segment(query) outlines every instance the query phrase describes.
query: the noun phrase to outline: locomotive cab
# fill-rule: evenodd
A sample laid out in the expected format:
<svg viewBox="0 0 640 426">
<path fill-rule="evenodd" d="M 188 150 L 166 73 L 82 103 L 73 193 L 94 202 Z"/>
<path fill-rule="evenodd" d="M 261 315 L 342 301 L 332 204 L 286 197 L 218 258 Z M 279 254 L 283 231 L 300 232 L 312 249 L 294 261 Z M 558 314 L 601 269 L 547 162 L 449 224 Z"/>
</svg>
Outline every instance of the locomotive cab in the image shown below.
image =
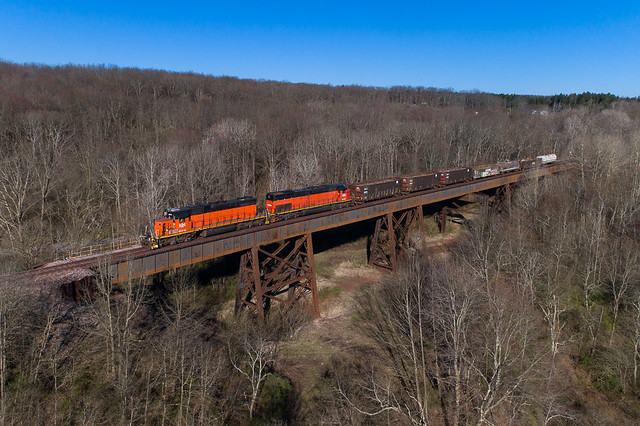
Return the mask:
<svg viewBox="0 0 640 426">
<path fill-rule="evenodd" d="M 152 248 L 157 248 L 161 245 L 159 240 L 161 237 L 186 231 L 187 229 L 187 223 L 191 213 L 190 209 L 182 208 L 168 208 L 163 214 L 163 218 L 154 220 L 153 232 L 151 239 Z"/>
</svg>

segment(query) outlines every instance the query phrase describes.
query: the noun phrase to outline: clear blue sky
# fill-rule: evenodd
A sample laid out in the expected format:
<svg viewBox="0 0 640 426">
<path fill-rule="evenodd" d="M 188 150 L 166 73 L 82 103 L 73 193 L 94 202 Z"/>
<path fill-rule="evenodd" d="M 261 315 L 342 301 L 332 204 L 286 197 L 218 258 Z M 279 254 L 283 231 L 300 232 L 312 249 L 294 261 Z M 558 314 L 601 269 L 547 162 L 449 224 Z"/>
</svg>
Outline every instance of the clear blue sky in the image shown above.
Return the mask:
<svg viewBox="0 0 640 426">
<path fill-rule="evenodd" d="M 475 90 L 498 93 L 541 94 L 580 92 L 609 92 L 622 96 L 640 96 L 640 1 L 562 1 L 426 1 L 418 2 L 396 1 L 259 1 L 110 1 L 78 0 L 54 2 L 0 0 L 0 59 L 17 63 L 105 65 L 195 72 L 209 75 L 339 85 L 387 86 L 402 85 L 448 88 L 458 91 Z"/>
</svg>

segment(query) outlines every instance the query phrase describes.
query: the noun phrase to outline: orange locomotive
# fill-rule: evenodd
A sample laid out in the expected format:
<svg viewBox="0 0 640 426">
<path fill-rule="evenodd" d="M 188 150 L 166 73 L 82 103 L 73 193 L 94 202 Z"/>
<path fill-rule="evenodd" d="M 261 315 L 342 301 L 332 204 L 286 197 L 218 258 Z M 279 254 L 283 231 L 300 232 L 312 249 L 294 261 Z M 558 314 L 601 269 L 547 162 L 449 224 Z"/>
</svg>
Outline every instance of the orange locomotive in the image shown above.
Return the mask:
<svg viewBox="0 0 640 426">
<path fill-rule="evenodd" d="M 337 205 L 351 202 L 351 194 L 346 185 L 340 184 L 328 184 L 324 185 L 311 187 L 301 189 L 287 190 L 267 193 L 266 198 L 266 209 L 269 220 L 272 221 L 291 216 L 293 214 L 302 214 L 311 213 L 311 210 L 316 211 L 327 210 Z"/>
<path fill-rule="evenodd" d="M 155 219 L 150 239 L 152 248 L 157 248 L 164 245 L 187 241 L 201 235 L 206 236 L 234 230 L 243 225 L 249 226 L 254 221 L 264 220 L 264 217 L 257 217 L 256 197 L 244 197 L 234 200 L 222 201 L 211 203 L 202 203 L 197 205 L 178 208 L 171 208 L 165 211 L 162 219 Z"/>
<path fill-rule="evenodd" d="M 163 217 L 154 221 L 152 232 L 150 236 L 151 248 L 155 249 L 165 245 L 187 241 L 199 236 L 208 236 L 235 230 L 244 226 L 248 227 L 253 225 L 264 224 L 266 220 L 264 215 L 258 216 L 255 197 L 245 197 L 236 200 L 222 201 L 177 208 L 171 208 L 165 211 Z M 302 215 L 328 209 L 338 204 L 351 202 L 351 193 L 344 184 L 331 184 L 314 187 L 268 193 L 266 197 L 266 211 L 270 222 L 287 217 Z"/>
</svg>

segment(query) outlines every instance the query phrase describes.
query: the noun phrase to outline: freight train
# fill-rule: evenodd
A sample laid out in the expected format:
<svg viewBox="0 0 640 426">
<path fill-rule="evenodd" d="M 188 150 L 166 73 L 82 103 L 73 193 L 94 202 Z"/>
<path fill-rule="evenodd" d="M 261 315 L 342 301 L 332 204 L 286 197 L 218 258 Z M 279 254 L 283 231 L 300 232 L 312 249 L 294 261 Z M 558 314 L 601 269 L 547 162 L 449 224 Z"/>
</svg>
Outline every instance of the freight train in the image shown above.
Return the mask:
<svg viewBox="0 0 640 426">
<path fill-rule="evenodd" d="M 168 209 L 164 213 L 163 217 L 154 221 L 149 238 L 151 248 L 157 248 L 171 244 L 187 241 L 200 236 L 209 236 L 303 215 L 351 205 L 355 203 L 364 203 L 408 193 L 464 182 L 541 166 L 555 162 L 557 158 L 554 153 L 533 158 L 514 160 L 473 167 L 460 167 L 369 182 L 350 184 L 331 184 L 266 193 L 266 208 L 264 212 L 258 212 L 256 198 L 249 197 Z"/>
</svg>

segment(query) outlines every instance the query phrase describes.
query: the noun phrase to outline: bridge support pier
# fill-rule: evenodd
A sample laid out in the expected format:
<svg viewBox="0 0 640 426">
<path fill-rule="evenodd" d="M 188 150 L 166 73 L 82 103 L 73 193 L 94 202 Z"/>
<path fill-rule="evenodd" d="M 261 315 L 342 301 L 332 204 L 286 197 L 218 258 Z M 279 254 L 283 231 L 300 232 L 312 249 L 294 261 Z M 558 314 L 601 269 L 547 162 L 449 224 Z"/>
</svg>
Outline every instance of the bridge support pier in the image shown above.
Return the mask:
<svg viewBox="0 0 640 426">
<path fill-rule="evenodd" d="M 447 218 L 448 212 L 448 208 L 447 206 L 443 206 L 441 211 L 440 222 L 440 232 L 442 233 L 446 233 Z"/>
<path fill-rule="evenodd" d="M 319 304 L 311 233 L 300 237 L 281 242 L 274 250 L 270 250 L 266 247 L 255 247 L 244 253 L 241 258 L 238 287 L 236 294 L 235 313 L 245 307 L 252 311 L 262 320 L 267 314 L 272 302 L 279 302 L 284 309 L 289 309 L 307 294 L 311 294 L 310 308 L 315 316 L 319 316 Z"/>
<path fill-rule="evenodd" d="M 488 207 L 489 196 L 480 192 L 475 193 L 470 193 L 463 196 L 459 200 L 473 203 L 477 203 L 482 204 L 483 210 L 483 217 L 487 217 L 489 212 Z"/>
<path fill-rule="evenodd" d="M 497 188 L 496 195 L 496 199 L 499 209 L 501 206 L 499 205 L 506 203 L 508 206 L 511 202 L 511 186 L 509 183 Z"/>
<path fill-rule="evenodd" d="M 368 243 L 369 265 L 392 270 L 397 266 L 399 258 L 410 245 L 410 231 L 412 226 L 417 223 L 422 227 L 423 219 L 422 205 L 418 207 L 406 210 L 399 213 L 389 213 L 377 220 L 374 234 L 369 238 Z"/>
</svg>

